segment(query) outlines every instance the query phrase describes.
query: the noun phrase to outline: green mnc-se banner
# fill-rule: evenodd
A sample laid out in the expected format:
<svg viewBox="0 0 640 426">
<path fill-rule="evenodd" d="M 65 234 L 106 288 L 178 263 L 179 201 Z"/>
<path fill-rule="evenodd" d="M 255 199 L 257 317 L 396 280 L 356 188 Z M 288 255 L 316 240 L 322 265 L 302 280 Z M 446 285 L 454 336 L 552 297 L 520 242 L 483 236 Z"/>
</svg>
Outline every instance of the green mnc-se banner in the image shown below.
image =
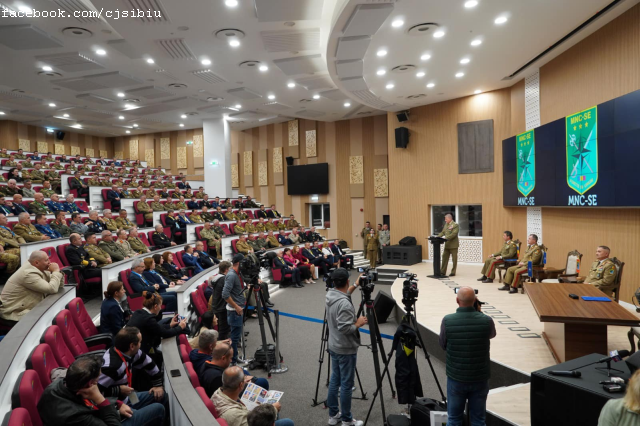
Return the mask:
<svg viewBox="0 0 640 426">
<path fill-rule="evenodd" d="M 518 175 L 517 186 L 519 192 L 526 197 L 532 192 L 535 187 L 535 145 L 534 130 L 529 131 L 516 136 L 517 162 L 517 171 Z"/>
<path fill-rule="evenodd" d="M 598 160 L 597 117 L 597 107 L 591 108 L 566 117 L 566 148 L 567 182 L 568 186 L 579 194 L 582 195 L 590 189 L 595 186 L 598 180 Z"/>
</svg>

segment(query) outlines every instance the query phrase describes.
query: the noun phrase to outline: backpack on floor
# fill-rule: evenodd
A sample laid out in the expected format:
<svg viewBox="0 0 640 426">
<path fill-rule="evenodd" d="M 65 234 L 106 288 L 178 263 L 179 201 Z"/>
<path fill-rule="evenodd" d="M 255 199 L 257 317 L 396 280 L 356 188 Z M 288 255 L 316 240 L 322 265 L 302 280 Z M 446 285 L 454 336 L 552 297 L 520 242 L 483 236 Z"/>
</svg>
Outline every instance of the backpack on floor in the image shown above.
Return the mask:
<svg viewBox="0 0 640 426">
<path fill-rule="evenodd" d="M 407 416 L 401 415 L 392 414 L 388 416 L 387 421 L 387 426 L 411 426 L 411 418 L 410 420 Z"/>
<path fill-rule="evenodd" d="M 269 364 L 272 368 L 276 366 L 275 344 L 267 344 L 267 349 L 266 354 L 262 345 L 257 349 L 255 353 L 254 358 L 249 367 L 249 371 L 250 370 L 258 368 L 262 368 L 266 370 L 267 366 L 267 355 L 269 360 Z"/>
<path fill-rule="evenodd" d="M 422 426 L 431 425 L 430 418 L 430 413 L 433 411 L 447 411 L 446 405 L 443 404 L 435 400 L 428 398 L 418 398 L 412 405 L 410 410 L 411 420 L 411 425 Z"/>
</svg>

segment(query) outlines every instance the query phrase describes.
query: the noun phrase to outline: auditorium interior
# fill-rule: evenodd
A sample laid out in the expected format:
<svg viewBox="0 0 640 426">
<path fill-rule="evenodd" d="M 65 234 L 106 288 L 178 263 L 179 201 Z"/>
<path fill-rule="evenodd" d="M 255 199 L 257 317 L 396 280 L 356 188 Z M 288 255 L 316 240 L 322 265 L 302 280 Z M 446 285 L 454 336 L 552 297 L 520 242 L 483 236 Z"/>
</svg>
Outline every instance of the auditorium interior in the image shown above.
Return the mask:
<svg viewBox="0 0 640 426">
<path fill-rule="evenodd" d="M 142 330 L 141 356 L 159 368 L 166 417 L 148 425 L 267 425 L 251 412 L 257 404 L 277 406 L 275 426 L 358 425 L 589 425 L 640 424 L 640 287 L 640 207 L 640 0 L 187 0 L 0 0 L 0 419 L 2 426 L 59 424 L 46 416 L 45 398 L 74 366 L 113 354 L 123 327 L 147 314 L 169 336 Z M 351 309 L 366 317 L 360 336 L 349 422 L 334 413 L 329 377 L 341 371 L 331 347 L 331 295 L 338 293 L 340 269 L 346 267 L 353 293 Z M 227 390 L 227 369 L 212 396 L 194 359 L 199 354 L 198 340 L 209 327 L 216 330 L 214 348 L 229 345 L 245 377 L 268 378 L 269 403 L 229 399 L 246 411 L 243 424 L 217 398 Z M 493 324 L 485 361 L 453 351 L 455 343 L 479 350 L 449 324 L 472 293 L 475 319 Z M 72 396 L 98 424 L 112 424 L 100 417 L 112 406 L 123 424 L 140 424 L 127 417 L 128 392 L 98 400 Z M 486 365 L 488 394 L 450 398 L 464 358 L 469 372 Z M 236 315 L 234 292 L 226 298 L 231 277 L 241 276 L 240 327 L 219 314 Z M 153 393 L 155 388 L 141 370 L 126 370 L 131 389 Z M 106 336 L 105 310 L 112 304 L 125 321 Z M 164 298 L 157 311 L 148 302 L 158 295 Z"/>
</svg>

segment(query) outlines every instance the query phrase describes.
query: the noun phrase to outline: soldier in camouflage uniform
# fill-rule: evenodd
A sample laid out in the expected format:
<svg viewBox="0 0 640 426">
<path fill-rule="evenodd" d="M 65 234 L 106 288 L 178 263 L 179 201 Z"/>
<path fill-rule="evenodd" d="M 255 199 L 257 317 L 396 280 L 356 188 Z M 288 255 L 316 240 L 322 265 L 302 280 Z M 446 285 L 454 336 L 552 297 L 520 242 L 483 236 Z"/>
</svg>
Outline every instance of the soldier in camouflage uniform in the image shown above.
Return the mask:
<svg viewBox="0 0 640 426">
<path fill-rule="evenodd" d="M 149 252 L 150 250 L 138 236 L 138 231 L 136 227 L 132 227 L 129 232 L 129 236 L 127 240 L 129 244 L 133 250 L 140 254 L 144 254 Z"/>
<path fill-rule="evenodd" d="M 118 227 L 126 230 L 129 230 L 135 226 L 132 222 L 128 219 L 126 210 L 122 209 L 121 209 L 119 213 L 119 217 L 115 220 Z"/>
<path fill-rule="evenodd" d="M 66 212 L 62 211 L 55 212 L 55 220 L 50 223 L 51 228 L 58 232 L 62 237 L 69 237 L 73 232 L 67 224 L 66 219 L 65 221 Z"/>
<path fill-rule="evenodd" d="M 212 214 L 208 212 L 208 207 L 204 206 L 203 205 L 201 215 L 202 219 L 206 222 L 211 222 L 215 219 L 213 215 Z"/>
<path fill-rule="evenodd" d="M 504 263 L 504 259 L 512 259 L 517 257 L 517 246 L 512 240 L 512 234 L 509 230 L 503 233 L 503 239 L 505 242 L 500 251 L 492 254 L 485 262 L 481 272 L 483 276 L 477 281 L 481 281 L 484 283 L 492 283 L 494 278 L 497 265 Z"/>
<path fill-rule="evenodd" d="M 19 149 L 17 153 L 13 155 L 16 157 L 14 158 L 21 159 L 25 159 L 27 158 L 23 151 L 23 149 Z"/>
<path fill-rule="evenodd" d="M 247 241 L 247 242 L 251 247 L 253 249 L 254 253 L 262 252 L 264 251 L 263 247 L 259 244 L 258 239 L 253 235 L 249 235 Z"/>
<path fill-rule="evenodd" d="M 29 213 L 34 214 L 48 214 L 52 213 L 44 203 L 44 197 L 42 193 L 36 193 L 34 197 L 34 201 L 28 204 L 28 209 Z"/>
<path fill-rule="evenodd" d="M 251 220 L 248 220 L 245 224 L 245 232 L 248 233 L 254 233 L 259 232 L 253 224 Z"/>
<path fill-rule="evenodd" d="M 0 158 L 8 158 L 9 156 L 8 151 L 7 153 L 7 148 L 2 148 L 0 151 Z"/>
<path fill-rule="evenodd" d="M 453 257 L 453 265 L 450 276 L 455 276 L 457 268 L 459 241 L 458 237 L 459 229 L 459 225 L 453 221 L 453 215 L 448 212 L 445 216 L 445 224 L 442 231 L 438 235 L 438 237 L 444 237 L 446 240 L 442 254 L 441 270 L 441 274 L 446 275 L 446 271 L 448 267 L 449 257 Z"/>
<path fill-rule="evenodd" d="M 4 166 L 9 167 L 17 167 L 17 164 L 19 164 L 15 161 L 16 159 L 15 155 L 11 154 L 7 162 L 5 162 Z"/>
<path fill-rule="evenodd" d="M 298 227 L 302 226 L 295 220 L 295 217 L 292 213 L 286 226 L 288 228 L 286 229 L 292 230 L 297 227 Z"/>
<path fill-rule="evenodd" d="M 218 259 L 222 259 L 221 241 L 224 233 L 220 227 L 220 230 L 222 233 L 215 232 L 217 231 L 212 227 L 210 222 L 205 222 L 204 228 L 200 232 L 200 236 L 207 241 L 208 247 L 215 247 L 216 252 L 216 256 Z"/>
<path fill-rule="evenodd" d="M 238 218 L 236 214 L 232 212 L 232 208 L 230 207 L 228 207 L 226 212 L 225 212 L 224 216 L 226 221 L 238 220 Z"/>
<path fill-rule="evenodd" d="M 212 228 L 221 238 L 226 236 L 226 232 L 224 230 L 220 225 L 219 221 L 217 219 L 215 220 L 214 220 Z"/>
<path fill-rule="evenodd" d="M 17 235 L 21 237 L 27 242 L 31 242 L 47 240 L 51 237 L 45 236 L 36 229 L 34 225 L 32 225 L 30 221 L 30 217 L 29 213 L 24 212 L 19 214 L 19 223 L 13 226 L 13 230 Z"/>
<path fill-rule="evenodd" d="M 241 206 L 238 211 L 235 214 L 237 218 L 243 220 L 247 220 L 249 217 L 247 213 L 246 214 Z"/>
<path fill-rule="evenodd" d="M 539 238 L 534 233 L 528 236 L 527 245 L 528 243 L 527 249 L 517 265 L 509 267 L 506 272 L 506 275 L 504 281 L 505 285 L 498 289 L 504 291 L 509 290 L 510 294 L 514 294 L 517 293 L 517 289 L 520 281 L 520 276 L 528 272 L 528 262 L 531 261 L 533 266 L 538 266 L 542 264 L 543 253 L 541 248 L 537 243 Z"/>
<path fill-rule="evenodd" d="M 260 232 L 257 238 L 256 239 L 259 249 L 263 250 L 267 250 L 269 247 L 269 243 L 265 237 L 264 232 Z"/>
<path fill-rule="evenodd" d="M 278 227 L 273 223 L 273 218 L 268 218 L 267 222 L 264 226 L 266 231 L 278 231 Z"/>
<path fill-rule="evenodd" d="M 49 180 L 44 180 L 43 183 L 43 187 L 40 191 L 45 197 L 50 198 L 57 193 L 51 188 L 51 184 Z"/>
<path fill-rule="evenodd" d="M 59 159 L 57 159 L 52 167 L 53 169 L 58 170 L 64 170 L 65 168 L 61 163 Z"/>
<path fill-rule="evenodd" d="M 19 261 L 20 250 L 19 248 L 20 244 L 26 243 L 25 239 L 15 234 L 7 225 L 7 218 L 4 214 L 0 214 L 0 242 L 5 249 L 6 253 L 18 256 Z"/>
<path fill-rule="evenodd" d="M 141 195 L 140 200 L 136 205 L 136 210 L 137 208 L 138 212 L 143 214 L 146 223 L 152 223 L 153 221 L 153 215 L 151 206 L 146 202 L 146 195 Z"/>
<path fill-rule="evenodd" d="M 97 239 L 95 233 L 87 233 L 85 236 L 86 243 L 84 247 L 85 250 L 89 255 L 92 258 L 97 262 L 99 268 L 109 264 L 113 263 L 113 261 L 109 254 L 100 248 L 97 244 Z"/>
<path fill-rule="evenodd" d="M 618 271 L 613 261 L 609 258 L 610 250 L 608 246 L 598 246 L 596 253 L 596 259 L 591 266 L 587 278 L 579 277 L 578 282 L 583 282 L 586 284 L 592 284 L 608 296 L 613 298 L 613 292 L 616 288 L 616 280 Z"/>
<path fill-rule="evenodd" d="M 113 218 L 111 209 L 106 209 L 104 210 L 103 211 L 103 217 L 104 225 L 105 229 L 110 231 L 115 233 L 118 229 L 117 221 Z"/>
<path fill-rule="evenodd" d="M 27 159 L 20 164 L 25 168 L 34 168 L 34 164 L 32 163 L 30 159 Z"/>
<path fill-rule="evenodd" d="M 36 165 L 35 163 L 35 168 L 31 173 L 31 178 L 33 183 L 42 183 L 46 178 L 46 177 L 45 173 L 41 170 L 42 166 L 41 163 L 37 163 Z"/>
<path fill-rule="evenodd" d="M 242 225 L 240 220 L 238 219 L 235 224 L 234 227 L 234 233 L 237 235 L 243 234 L 245 233 L 245 229 Z"/>
</svg>

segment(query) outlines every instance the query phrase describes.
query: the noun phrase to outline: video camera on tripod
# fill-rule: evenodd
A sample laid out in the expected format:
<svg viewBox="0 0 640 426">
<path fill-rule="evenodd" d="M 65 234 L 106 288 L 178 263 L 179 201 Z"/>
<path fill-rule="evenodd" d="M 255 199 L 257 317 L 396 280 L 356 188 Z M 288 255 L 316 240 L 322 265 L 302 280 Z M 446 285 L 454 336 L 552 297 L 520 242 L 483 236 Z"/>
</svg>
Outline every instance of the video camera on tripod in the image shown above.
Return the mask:
<svg viewBox="0 0 640 426">
<path fill-rule="evenodd" d="M 368 301 L 374 289 L 375 285 L 373 282 L 378 280 L 378 274 L 377 270 L 370 267 L 362 268 L 364 267 L 358 267 L 358 272 L 362 274 L 360 277 L 360 289 L 363 294 L 363 298 Z"/>
<path fill-rule="evenodd" d="M 411 308 L 417 299 L 419 294 L 417 274 L 407 273 L 400 273 L 397 278 L 405 278 L 403 285 L 402 295 L 403 295 L 402 301 L 406 309 L 409 313 Z"/>
<path fill-rule="evenodd" d="M 269 269 L 271 265 L 271 260 L 263 253 L 254 253 L 254 256 L 250 255 L 245 256 L 240 263 L 240 271 L 245 279 L 252 281 L 259 276 L 261 269 Z"/>
<path fill-rule="evenodd" d="M 485 305 L 487 303 L 485 302 L 481 302 L 476 296 L 476 299 L 473 306 L 476 311 L 480 311 L 481 309 L 481 305 Z M 455 294 L 458 294 L 460 287 L 457 287 L 453 289 Z M 475 294 L 477 295 L 478 293 L 478 289 L 474 289 Z"/>
</svg>

